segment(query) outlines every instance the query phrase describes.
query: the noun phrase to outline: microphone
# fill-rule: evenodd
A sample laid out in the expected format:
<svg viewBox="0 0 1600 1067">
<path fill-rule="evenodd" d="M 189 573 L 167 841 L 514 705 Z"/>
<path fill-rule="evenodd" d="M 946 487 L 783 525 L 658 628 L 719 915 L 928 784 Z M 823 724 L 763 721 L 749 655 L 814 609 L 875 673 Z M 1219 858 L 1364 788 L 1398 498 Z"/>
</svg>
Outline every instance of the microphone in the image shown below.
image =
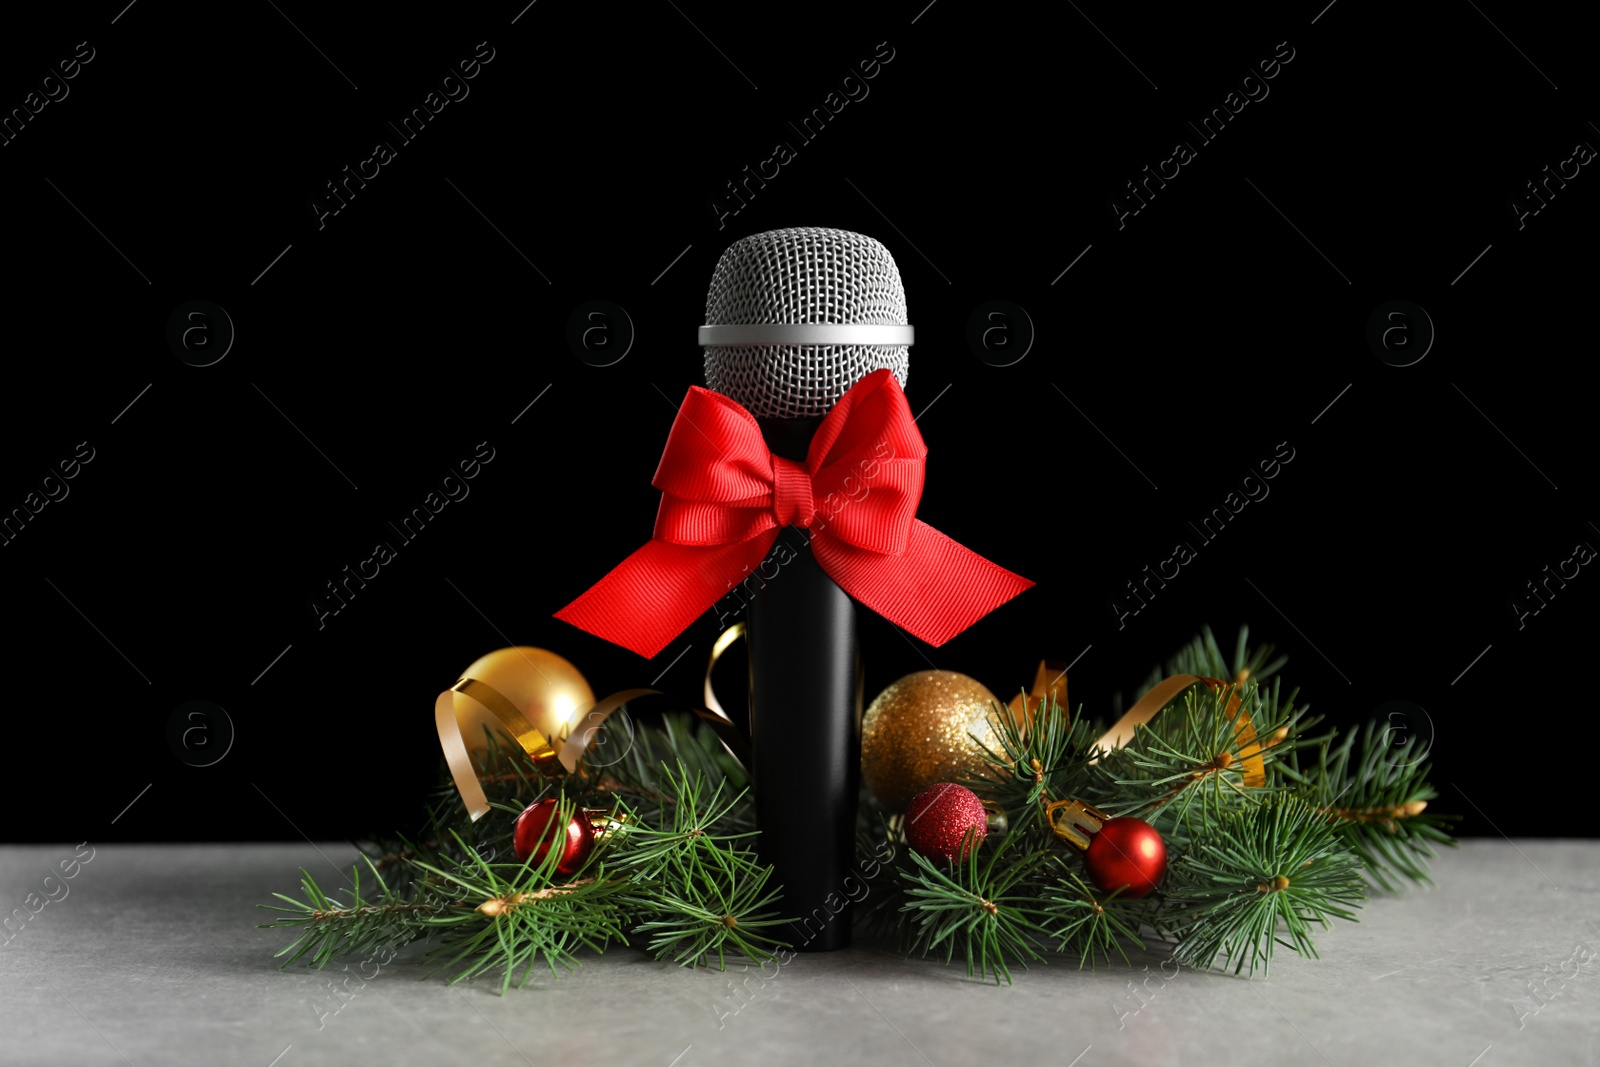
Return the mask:
<svg viewBox="0 0 1600 1067">
<path fill-rule="evenodd" d="M 795 919 L 788 938 L 798 951 L 826 951 L 849 946 L 852 896 L 866 889 L 854 871 L 862 681 L 853 602 L 814 560 L 808 533 L 791 526 L 783 529 L 767 558 L 742 588 L 755 585 L 746 613 L 754 797 L 759 825 L 758 850 L 783 888 L 784 911 Z M 708 290 L 705 325 L 699 330 L 708 387 L 733 399 L 755 416 L 770 452 L 804 463 L 811 438 L 825 415 L 852 386 L 877 369 L 888 368 L 904 387 L 913 335 L 899 271 L 888 249 L 871 237 L 839 229 L 804 227 L 761 232 L 733 243 L 719 259 Z"/>
</svg>

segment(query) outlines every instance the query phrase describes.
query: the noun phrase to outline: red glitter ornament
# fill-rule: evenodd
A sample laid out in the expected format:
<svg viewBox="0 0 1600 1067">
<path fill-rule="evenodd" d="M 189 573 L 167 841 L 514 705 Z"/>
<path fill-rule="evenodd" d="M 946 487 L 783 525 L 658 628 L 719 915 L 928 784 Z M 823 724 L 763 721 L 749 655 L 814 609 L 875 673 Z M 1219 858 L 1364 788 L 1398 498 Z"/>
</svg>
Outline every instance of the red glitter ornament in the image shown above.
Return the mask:
<svg viewBox="0 0 1600 1067">
<path fill-rule="evenodd" d="M 905 810 L 906 835 L 910 847 L 923 856 L 948 862 L 964 859 L 984 838 L 987 828 L 987 815 L 980 800 L 970 789 L 951 783 L 937 783 L 923 789 L 914 796 Z M 975 831 L 967 848 L 962 849 L 969 830 Z"/>
<path fill-rule="evenodd" d="M 562 838 L 561 830 L 553 825 L 557 815 L 558 802 L 553 798 L 536 802 L 527 807 L 516 819 L 513 834 L 513 848 L 518 860 L 525 863 L 532 856 L 535 867 L 543 863 L 552 845 Z M 564 844 L 555 868 L 556 875 L 570 876 L 583 866 L 594 846 L 594 834 L 592 826 L 583 810 L 577 809 L 565 828 Z"/>
<path fill-rule="evenodd" d="M 1122 896 L 1127 897 L 1142 897 L 1154 890 L 1164 874 L 1166 866 L 1166 849 L 1163 839 L 1151 825 L 1137 818 L 1124 816 L 1108 819 L 1092 838 L 1084 857 L 1086 868 L 1091 880 L 1099 890 L 1109 892 L 1125 886 Z"/>
</svg>

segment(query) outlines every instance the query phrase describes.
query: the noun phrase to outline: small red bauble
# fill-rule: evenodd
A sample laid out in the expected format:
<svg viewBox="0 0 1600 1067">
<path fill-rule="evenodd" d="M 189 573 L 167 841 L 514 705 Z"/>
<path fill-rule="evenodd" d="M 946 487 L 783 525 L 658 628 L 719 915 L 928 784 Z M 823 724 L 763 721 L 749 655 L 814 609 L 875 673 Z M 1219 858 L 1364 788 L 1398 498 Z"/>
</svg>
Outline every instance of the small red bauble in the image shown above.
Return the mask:
<svg viewBox="0 0 1600 1067">
<path fill-rule="evenodd" d="M 983 841 L 987 828 L 987 816 L 980 800 L 970 789 L 951 783 L 937 783 L 917 792 L 905 810 L 906 835 L 910 847 L 923 856 L 948 862 L 967 858 L 969 851 Z M 964 852 L 963 847 L 969 830 L 976 831 L 968 847 Z"/>
<path fill-rule="evenodd" d="M 525 809 L 516 820 L 513 833 L 513 848 L 518 860 L 526 863 L 532 856 L 535 867 L 543 863 L 552 845 L 563 838 L 560 829 L 553 824 L 557 814 L 558 802 L 553 798 L 536 802 Z M 555 873 L 562 876 L 570 876 L 583 866 L 593 848 L 594 832 L 583 810 L 577 810 L 566 826 L 562 851 L 555 867 Z"/>
<path fill-rule="evenodd" d="M 1122 897 L 1142 897 L 1154 890 L 1163 876 L 1166 866 L 1166 849 L 1163 839 L 1151 825 L 1139 819 L 1125 816 L 1108 819 L 1093 837 L 1084 858 L 1087 871 L 1091 880 L 1100 890 L 1109 892 L 1125 886 Z"/>
</svg>

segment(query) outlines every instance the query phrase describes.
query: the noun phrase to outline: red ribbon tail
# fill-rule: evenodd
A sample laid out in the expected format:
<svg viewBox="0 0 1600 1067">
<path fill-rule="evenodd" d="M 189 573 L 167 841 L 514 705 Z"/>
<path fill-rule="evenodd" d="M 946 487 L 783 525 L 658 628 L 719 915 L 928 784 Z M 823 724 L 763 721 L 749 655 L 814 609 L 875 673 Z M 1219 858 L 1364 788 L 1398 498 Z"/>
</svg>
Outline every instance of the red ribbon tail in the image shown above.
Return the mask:
<svg viewBox="0 0 1600 1067">
<path fill-rule="evenodd" d="M 812 539 L 813 550 L 820 565 L 845 592 L 878 614 L 934 646 L 940 646 L 1035 583 L 998 566 L 921 521 L 914 520 L 903 556 L 887 555 L 860 548 L 823 534 Z"/>
<path fill-rule="evenodd" d="M 653 539 L 637 550 L 582 595 L 554 615 L 561 620 L 651 659 L 761 562 L 778 533 L 774 529 L 752 539 L 714 546 L 677 545 Z"/>
</svg>

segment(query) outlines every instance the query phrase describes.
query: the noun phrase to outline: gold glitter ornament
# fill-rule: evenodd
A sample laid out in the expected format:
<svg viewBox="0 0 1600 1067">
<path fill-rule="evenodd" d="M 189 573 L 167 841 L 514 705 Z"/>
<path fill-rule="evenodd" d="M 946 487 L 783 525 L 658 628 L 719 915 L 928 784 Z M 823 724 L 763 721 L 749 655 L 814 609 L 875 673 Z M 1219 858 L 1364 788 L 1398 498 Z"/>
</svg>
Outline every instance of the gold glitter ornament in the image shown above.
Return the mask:
<svg viewBox="0 0 1600 1067">
<path fill-rule="evenodd" d="M 992 716 L 996 698 L 985 686 L 970 677 L 951 671 L 929 670 L 906 675 L 883 690 L 868 707 L 862 723 L 861 755 L 863 780 L 875 798 L 888 810 L 900 813 L 918 792 L 934 783 L 953 782 L 984 774 L 988 768 L 975 735 L 993 751 L 1001 751 Z"/>
</svg>

